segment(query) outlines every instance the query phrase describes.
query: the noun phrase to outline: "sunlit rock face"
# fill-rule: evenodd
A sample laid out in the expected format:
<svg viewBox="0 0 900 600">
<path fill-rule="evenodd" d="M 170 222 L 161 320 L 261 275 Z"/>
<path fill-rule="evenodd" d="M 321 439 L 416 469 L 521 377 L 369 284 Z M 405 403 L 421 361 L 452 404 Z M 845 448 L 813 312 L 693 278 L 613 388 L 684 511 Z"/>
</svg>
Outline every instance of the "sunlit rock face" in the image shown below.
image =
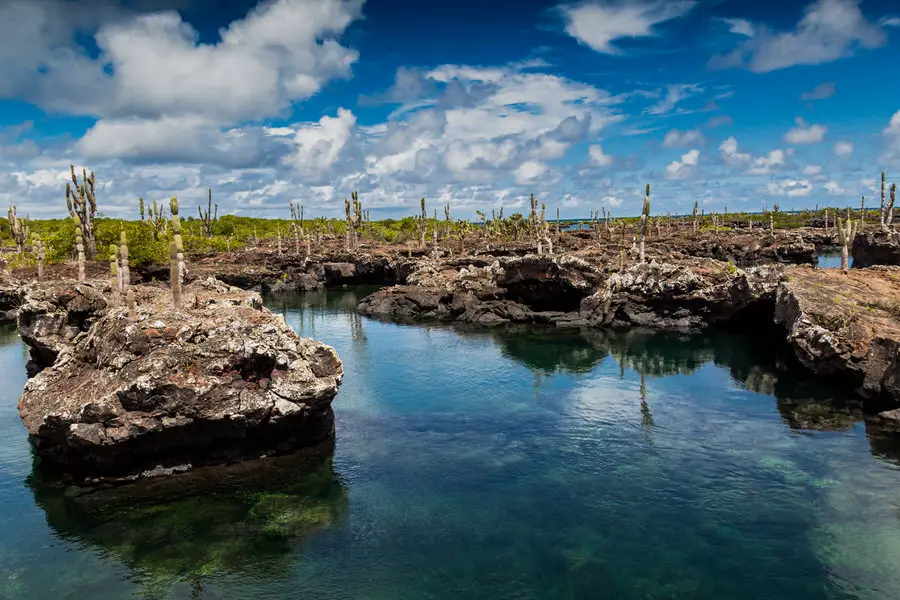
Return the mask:
<svg viewBox="0 0 900 600">
<path fill-rule="evenodd" d="M 93 312 L 91 326 L 69 338 L 55 338 L 57 355 L 53 363 L 28 382 L 18 404 L 35 449 L 43 461 L 63 469 L 74 478 L 124 480 L 175 473 L 201 465 L 222 463 L 314 445 L 333 436 L 333 414 L 330 406 L 343 376 L 342 363 L 333 348 L 297 335 L 278 317 L 262 307 L 259 294 L 241 291 L 211 279 L 190 284 L 184 290 L 184 308 L 174 311 L 167 287 L 137 286 L 137 321 L 131 319 L 125 306 Z M 69 322 L 67 306 L 49 301 L 43 320 Z"/>
</svg>

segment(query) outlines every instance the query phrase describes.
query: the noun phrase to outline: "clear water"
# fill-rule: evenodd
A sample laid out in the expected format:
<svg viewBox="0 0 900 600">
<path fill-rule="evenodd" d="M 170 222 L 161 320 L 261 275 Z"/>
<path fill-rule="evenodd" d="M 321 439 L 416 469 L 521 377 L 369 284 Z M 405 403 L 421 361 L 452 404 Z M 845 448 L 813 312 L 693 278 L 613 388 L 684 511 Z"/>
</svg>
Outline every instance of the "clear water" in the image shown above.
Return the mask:
<svg viewBox="0 0 900 600">
<path fill-rule="evenodd" d="M 790 360 L 755 340 L 734 334 L 685 336 L 469 331 L 437 326 L 400 326 L 353 315 L 354 291 L 313 294 L 268 302 L 300 332 L 334 345 L 344 360 L 346 379 L 336 402 L 337 440 L 334 458 L 306 476 L 289 468 L 277 477 L 251 467 L 249 482 L 195 493 L 188 489 L 163 502 L 68 498 L 33 473 L 31 454 L 14 404 L 24 380 L 24 348 L 11 328 L 0 333 L 0 367 L 5 377 L 0 404 L 0 598 L 435 599 L 451 598 L 784 599 L 900 597 L 900 477 L 893 440 L 874 436 L 852 413 L 828 408 L 838 392 L 780 371 Z"/>
<path fill-rule="evenodd" d="M 841 265 L 841 252 L 826 252 L 818 255 L 817 266 L 819 268 L 832 268 L 839 269 Z M 850 257 L 849 264 L 852 268 L 853 261 L 852 257 Z"/>
</svg>

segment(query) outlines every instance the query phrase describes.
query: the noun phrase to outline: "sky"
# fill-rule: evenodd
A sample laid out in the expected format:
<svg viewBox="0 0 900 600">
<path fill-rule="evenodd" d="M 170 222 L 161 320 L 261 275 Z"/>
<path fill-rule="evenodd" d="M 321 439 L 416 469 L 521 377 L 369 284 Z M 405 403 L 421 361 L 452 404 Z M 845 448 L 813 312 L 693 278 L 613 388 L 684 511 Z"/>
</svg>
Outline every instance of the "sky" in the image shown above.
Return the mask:
<svg viewBox="0 0 900 600">
<path fill-rule="evenodd" d="M 138 196 L 150 201 L 177 196 L 188 215 L 211 188 L 221 214 L 287 218 L 291 201 L 304 204 L 307 215 L 342 216 L 345 198 L 355 189 L 373 219 L 414 214 L 424 196 L 430 211 L 450 204 L 454 218 L 472 218 L 477 210 L 525 211 L 531 193 L 564 218 L 584 217 L 603 207 L 615 216 L 638 215 L 646 182 L 652 185 L 652 213 L 689 213 L 696 200 L 705 212 L 839 206 L 879 203 L 880 172 L 900 181 L 900 4 L 895 0 L 593 0 L 565 3 L 530 0 L 458 0 L 448 3 L 389 0 L 0 0 L 5 42 L 0 46 L 0 202 L 39 218 L 64 216 L 69 164 L 96 172 L 98 208 L 106 216 L 137 218 Z"/>
</svg>

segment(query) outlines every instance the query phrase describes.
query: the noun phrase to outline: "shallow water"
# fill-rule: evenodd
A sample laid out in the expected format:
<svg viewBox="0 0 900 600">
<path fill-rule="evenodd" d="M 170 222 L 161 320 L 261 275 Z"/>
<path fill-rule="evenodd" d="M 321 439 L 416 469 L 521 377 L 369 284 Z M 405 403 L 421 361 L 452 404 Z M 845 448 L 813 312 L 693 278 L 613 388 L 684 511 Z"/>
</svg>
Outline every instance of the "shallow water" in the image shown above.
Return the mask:
<svg viewBox="0 0 900 600">
<path fill-rule="evenodd" d="M 826 252 L 818 255 L 817 260 L 817 268 L 832 268 L 839 269 L 841 266 L 841 252 Z M 850 256 L 849 264 L 852 268 L 853 260 Z"/>
<path fill-rule="evenodd" d="M 832 387 L 786 374 L 791 357 L 749 337 L 723 333 L 698 336 L 474 330 L 382 323 L 353 314 L 357 293 L 347 290 L 267 300 L 297 331 L 334 345 L 345 363 L 345 380 L 335 404 L 338 436 L 334 458 L 319 465 L 311 475 L 251 469 L 252 481 L 195 494 L 188 491 L 164 503 L 73 500 L 32 474 L 32 458 L 14 405 L 24 380 L 24 349 L 11 329 L 0 330 L 0 365 L 6 377 L 0 401 L 0 598 L 358 598 L 362 599 L 483 598 L 736 598 L 895 598 L 900 596 L 900 500 L 900 473 L 892 440 L 866 436 L 866 425 L 850 412 L 830 408 L 844 397 Z"/>
</svg>

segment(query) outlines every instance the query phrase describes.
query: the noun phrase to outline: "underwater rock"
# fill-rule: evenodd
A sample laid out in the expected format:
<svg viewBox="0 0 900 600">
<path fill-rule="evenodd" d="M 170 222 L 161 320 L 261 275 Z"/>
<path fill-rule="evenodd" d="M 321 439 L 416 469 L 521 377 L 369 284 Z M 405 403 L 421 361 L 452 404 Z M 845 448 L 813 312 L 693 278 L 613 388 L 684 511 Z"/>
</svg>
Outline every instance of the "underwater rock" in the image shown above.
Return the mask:
<svg viewBox="0 0 900 600">
<path fill-rule="evenodd" d="M 897 319 L 900 312 L 900 269 L 892 268 L 853 270 L 846 274 L 836 269 L 814 269 L 797 267 L 789 270 L 787 278 L 779 285 L 776 296 L 775 321 L 787 330 L 787 339 L 801 363 L 816 374 L 840 379 L 856 387 L 862 395 L 871 399 L 872 403 L 882 400 L 894 405 L 900 401 L 900 365 L 897 360 L 900 347 L 900 324 Z"/>
<path fill-rule="evenodd" d="M 54 347 L 59 353 L 54 363 L 27 382 L 18 407 L 38 456 L 77 479 L 125 480 L 168 473 L 201 465 L 217 464 L 314 445 L 333 435 L 333 415 L 330 405 L 342 380 L 342 364 L 332 347 L 296 335 L 281 318 L 263 308 L 260 296 L 210 279 L 185 285 L 183 309 L 173 310 L 169 288 L 136 286 L 138 321 L 132 323 L 124 306 L 92 314 L 93 325 Z M 30 336 L 25 343 L 33 343 L 41 337 Z"/>
<path fill-rule="evenodd" d="M 580 314 L 591 327 L 641 327 L 653 329 L 687 330 L 702 329 L 715 323 L 729 320 L 748 307 L 772 297 L 781 275 L 780 269 L 772 266 L 749 268 L 745 270 L 711 259 L 696 259 L 675 263 L 650 262 L 635 264 L 619 273 L 615 273 L 608 278 L 604 289 L 581 301 Z"/>
</svg>

